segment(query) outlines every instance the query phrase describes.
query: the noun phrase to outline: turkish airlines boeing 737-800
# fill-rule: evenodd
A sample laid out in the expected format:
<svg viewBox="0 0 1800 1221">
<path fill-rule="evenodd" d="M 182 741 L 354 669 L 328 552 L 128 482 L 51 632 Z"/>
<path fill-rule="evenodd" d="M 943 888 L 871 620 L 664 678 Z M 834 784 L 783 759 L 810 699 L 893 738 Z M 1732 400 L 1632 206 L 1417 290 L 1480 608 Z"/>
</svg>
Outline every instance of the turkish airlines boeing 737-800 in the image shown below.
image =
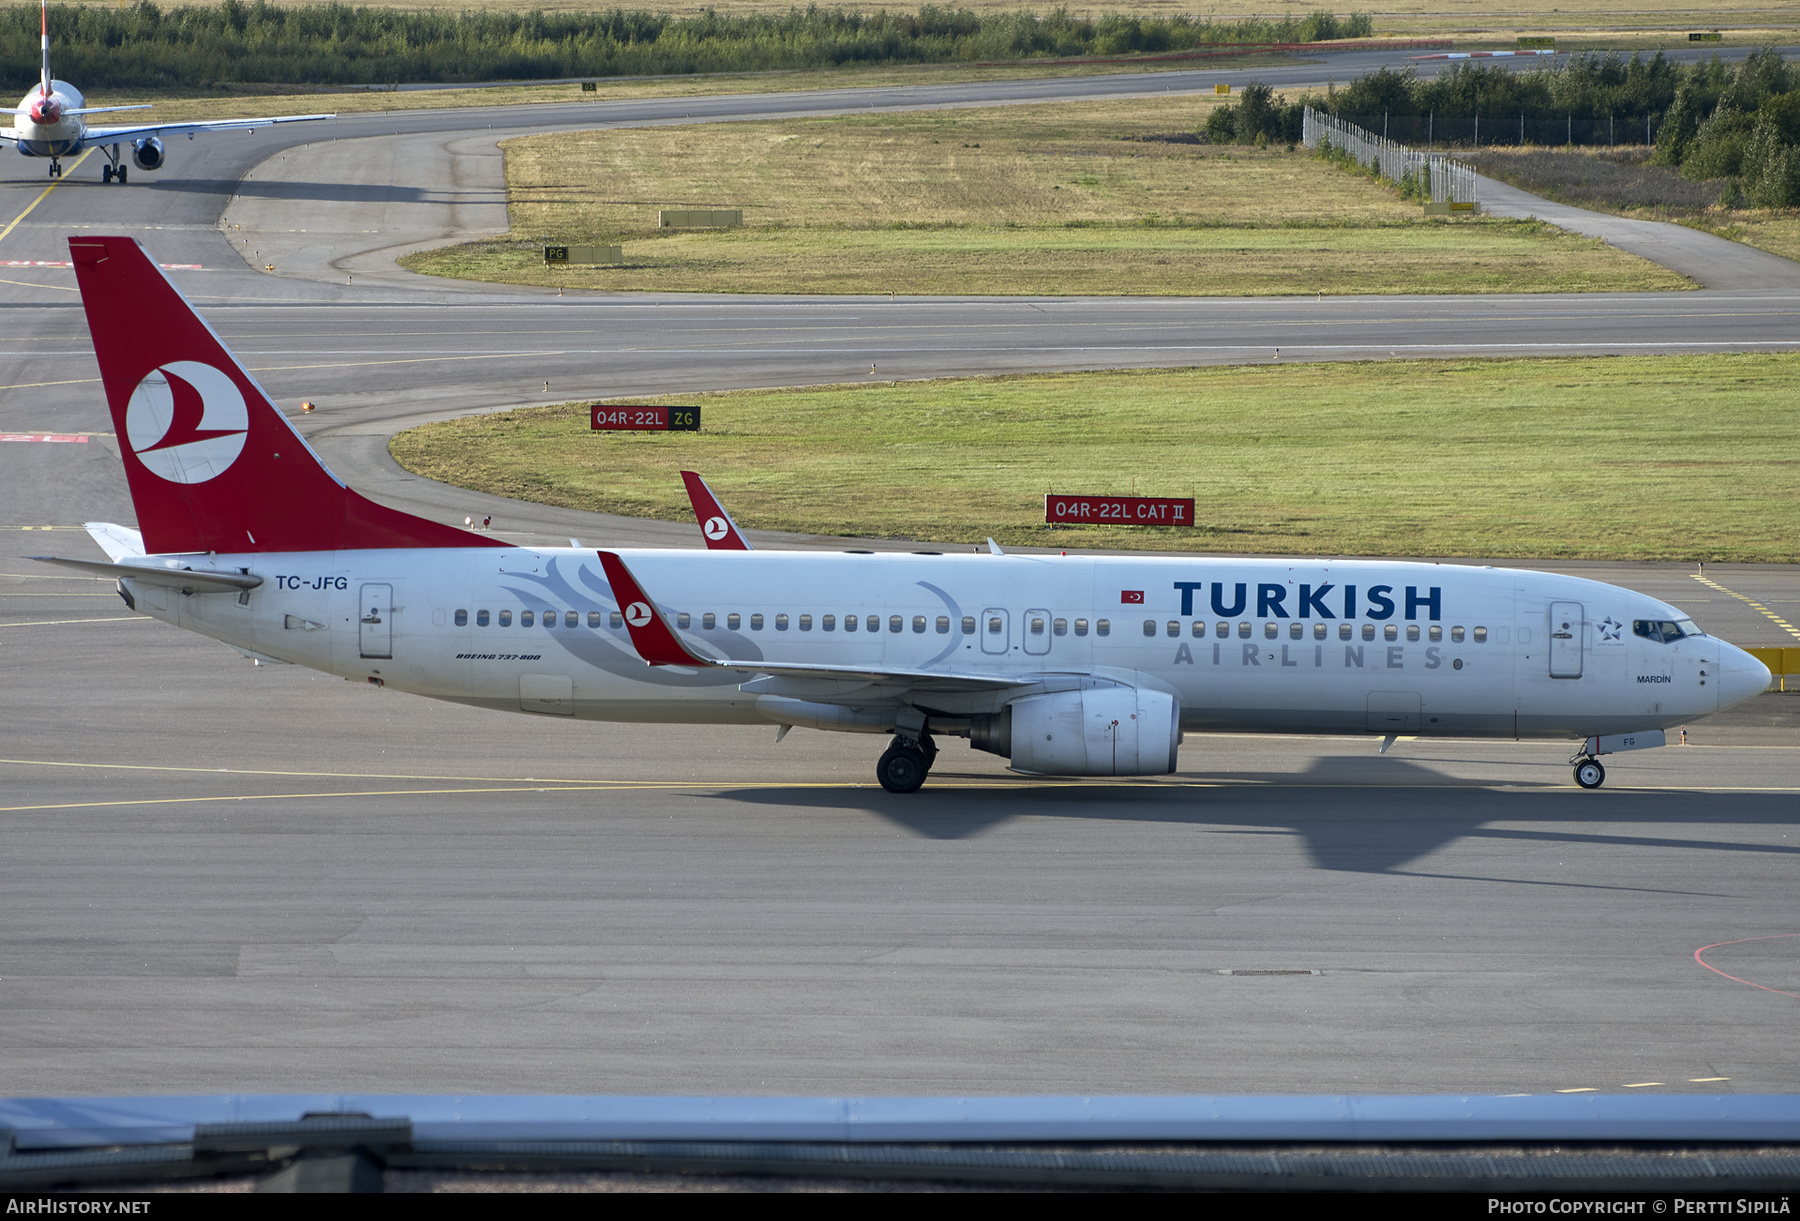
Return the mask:
<svg viewBox="0 0 1800 1221">
<path fill-rule="evenodd" d="M 1748 699 L 1768 686 L 1766 667 L 1657 599 L 1590 580 L 1525 571 L 1384 561 L 563 549 L 516 547 L 376 505 L 340 483 L 133 239 L 76 237 L 69 243 L 140 527 L 89 526 L 111 561 L 51 560 L 113 577 L 132 607 L 267 661 L 288 662 L 444 700 L 510 711 L 601 720 L 761 724 L 892 735 L 877 776 L 893 792 L 922 784 L 941 737 L 958 736 L 1032 774 L 1107 776 L 1171 773 L 1185 730 L 1572 740 L 1577 783 L 1602 783 L 1601 754 L 1663 744 L 1665 729 Z"/>
</svg>

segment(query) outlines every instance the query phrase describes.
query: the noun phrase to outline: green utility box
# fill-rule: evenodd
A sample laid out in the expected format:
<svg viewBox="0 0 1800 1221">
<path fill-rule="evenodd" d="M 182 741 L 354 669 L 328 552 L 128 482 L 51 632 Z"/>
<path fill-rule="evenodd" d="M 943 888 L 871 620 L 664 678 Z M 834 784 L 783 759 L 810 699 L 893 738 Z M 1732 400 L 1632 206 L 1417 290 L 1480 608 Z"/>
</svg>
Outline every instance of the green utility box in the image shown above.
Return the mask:
<svg viewBox="0 0 1800 1221">
<path fill-rule="evenodd" d="M 673 209 L 659 211 L 659 228 L 670 229 L 739 227 L 743 224 L 743 209 Z"/>
</svg>

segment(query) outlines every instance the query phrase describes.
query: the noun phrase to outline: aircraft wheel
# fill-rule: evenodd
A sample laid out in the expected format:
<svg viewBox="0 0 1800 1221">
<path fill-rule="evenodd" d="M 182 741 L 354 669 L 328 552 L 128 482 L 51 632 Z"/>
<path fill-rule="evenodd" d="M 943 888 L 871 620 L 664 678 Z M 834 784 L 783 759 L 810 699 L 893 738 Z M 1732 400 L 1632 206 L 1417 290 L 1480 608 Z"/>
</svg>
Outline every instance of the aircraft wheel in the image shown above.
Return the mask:
<svg viewBox="0 0 1800 1221">
<path fill-rule="evenodd" d="M 121 185 L 127 185 L 127 180 L 128 167 L 121 165 L 117 170 L 115 176 L 117 182 Z"/>
<path fill-rule="evenodd" d="M 896 744 L 888 749 L 880 758 L 877 765 L 877 777 L 883 788 L 892 793 L 901 794 L 914 792 L 922 785 L 929 771 L 929 763 L 924 753 L 915 748 Z"/>
<path fill-rule="evenodd" d="M 1583 759 L 1574 767 L 1574 779 L 1579 786 L 1585 789 L 1597 789 L 1604 783 L 1605 772 L 1603 767 L 1596 759 Z"/>
<path fill-rule="evenodd" d="M 102 183 L 106 184 L 111 182 L 113 177 L 113 170 L 111 166 L 102 166 Z"/>
</svg>

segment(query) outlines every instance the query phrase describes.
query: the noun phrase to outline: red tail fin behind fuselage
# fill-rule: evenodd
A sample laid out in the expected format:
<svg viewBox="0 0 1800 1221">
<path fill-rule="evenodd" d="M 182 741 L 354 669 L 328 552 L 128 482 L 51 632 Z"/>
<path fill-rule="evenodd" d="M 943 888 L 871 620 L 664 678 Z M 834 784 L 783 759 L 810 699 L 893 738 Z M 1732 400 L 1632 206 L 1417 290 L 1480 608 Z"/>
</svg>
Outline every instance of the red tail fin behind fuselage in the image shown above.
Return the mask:
<svg viewBox="0 0 1800 1221">
<path fill-rule="evenodd" d="M 71 253 L 144 544 L 150 553 L 320 551 L 347 549 L 504 546 L 508 544 L 381 506 L 348 489 L 327 469 L 269 398 L 134 239 L 123 237 L 70 238 Z"/>
</svg>

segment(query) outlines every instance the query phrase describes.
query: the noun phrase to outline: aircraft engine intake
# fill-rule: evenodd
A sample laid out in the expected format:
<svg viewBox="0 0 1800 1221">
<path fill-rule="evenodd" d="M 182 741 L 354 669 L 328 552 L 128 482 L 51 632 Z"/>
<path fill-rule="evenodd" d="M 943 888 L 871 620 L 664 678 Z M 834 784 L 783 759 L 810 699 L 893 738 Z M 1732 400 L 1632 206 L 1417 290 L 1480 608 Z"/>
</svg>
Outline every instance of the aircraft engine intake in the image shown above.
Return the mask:
<svg viewBox="0 0 1800 1221">
<path fill-rule="evenodd" d="M 1038 774 L 1100 776 L 1167 774 L 1175 770 L 1180 737 L 1178 702 L 1172 694 L 1127 686 L 1041 694 L 1014 701 L 1000 715 L 975 723 L 969 738 L 974 748 L 1009 757 L 1013 769 Z"/>
<path fill-rule="evenodd" d="M 132 161 L 139 170 L 153 171 L 162 167 L 165 160 L 164 146 L 159 138 L 147 137 L 132 142 Z"/>
</svg>

